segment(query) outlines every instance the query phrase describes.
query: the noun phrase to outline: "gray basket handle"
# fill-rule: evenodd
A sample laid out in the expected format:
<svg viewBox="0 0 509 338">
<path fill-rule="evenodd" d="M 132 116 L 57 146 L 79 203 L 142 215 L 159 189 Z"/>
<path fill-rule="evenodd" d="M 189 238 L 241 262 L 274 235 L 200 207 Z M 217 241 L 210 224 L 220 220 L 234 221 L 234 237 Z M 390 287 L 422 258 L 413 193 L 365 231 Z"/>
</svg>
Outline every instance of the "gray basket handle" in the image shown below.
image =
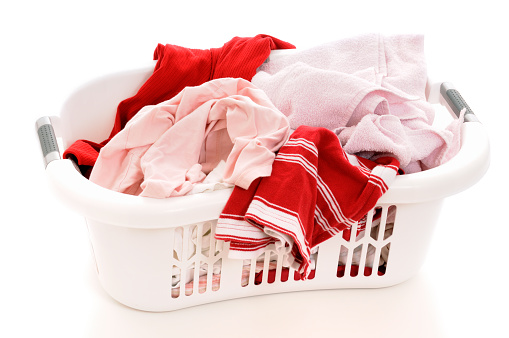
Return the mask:
<svg viewBox="0 0 509 338">
<path fill-rule="evenodd" d="M 36 128 L 41 148 L 44 163 L 45 167 L 52 161 L 61 159 L 61 157 L 54 130 L 49 117 L 45 116 L 40 118 L 36 122 Z"/>
<path fill-rule="evenodd" d="M 476 116 L 461 95 L 451 82 L 443 82 L 440 87 L 440 92 L 442 96 L 454 114 L 459 117 L 461 110 L 466 109 L 464 117 L 465 122 L 479 122 Z"/>
</svg>

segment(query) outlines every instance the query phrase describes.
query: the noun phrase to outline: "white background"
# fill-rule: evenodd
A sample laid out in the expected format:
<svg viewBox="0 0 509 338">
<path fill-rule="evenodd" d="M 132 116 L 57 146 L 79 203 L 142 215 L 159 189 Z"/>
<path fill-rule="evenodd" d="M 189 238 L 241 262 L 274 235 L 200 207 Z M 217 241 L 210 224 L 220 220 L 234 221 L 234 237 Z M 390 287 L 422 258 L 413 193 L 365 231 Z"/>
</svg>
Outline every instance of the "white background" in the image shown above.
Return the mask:
<svg viewBox="0 0 509 338">
<path fill-rule="evenodd" d="M 464 1 L 451 4 L 446 0 L 421 2 L 403 1 L 256 1 L 252 2 L 228 1 L 193 2 L 189 1 L 77 1 L 34 1 L 2 2 L 0 9 L 0 54 L 1 164 L 2 194 L 0 230 L 0 336 L 7 337 L 291 337 L 509 337 L 508 319 L 509 221 L 506 215 L 509 185 L 504 173 L 508 163 L 508 131 L 509 25 L 503 1 Z M 81 216 L 66 209 L 48 190 L 34 126 L 37 117 L 57 114 L 66 97 L 81 83 L 106 73 L 147 64 L 157 43 L 169 43 L 194 48 L 220 47 L 234 36 L 253 36 L 260 33 L 269 34 L 303 48 L 366 32 L 425 34 L 429 73 L 434 77 L 453 82 L 489 132 L 492 150 L 491 167 L 483 179 L 471 189 L 447 199 L 425 264 L 417 276 L 405 283 L 387 289 L 318 291 L 266 296 L 223 302 L 167 313 L 145 313 L 127 308 L 113 301 L 102 289 L 95 274 L 85 224 Z"/>
</svg>

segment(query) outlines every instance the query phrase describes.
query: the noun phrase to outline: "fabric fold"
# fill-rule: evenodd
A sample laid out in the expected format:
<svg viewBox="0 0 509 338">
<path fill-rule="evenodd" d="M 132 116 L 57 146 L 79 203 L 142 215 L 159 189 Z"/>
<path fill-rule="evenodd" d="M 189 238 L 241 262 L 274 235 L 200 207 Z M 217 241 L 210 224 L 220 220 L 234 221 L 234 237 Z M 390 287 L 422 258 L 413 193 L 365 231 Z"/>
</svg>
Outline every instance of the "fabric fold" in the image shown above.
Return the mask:
<svg viewBox="0 0 509 338">
<path fill-rule="evenodd" d="M 203 49 L 192 49 L 170 44 L 158 44 L 154 52 L 154 60 L 157 60 L 153 73 L 141 87 L 135 95 L 120 102 L 117 108 L 114 124 L 108 138 L 99 143 L 86 140 L 78 140 L 65 150 L 63 157 L 72 159 L 77 163 L 84 176 L 88 177 L 94 165 L 100 150 L 114 136 L 125 127 L 126 123 L 146 105 L 154 105 L 170 99 L 176 95 L 187 86 L 198 86 L 211 80 L 228 77 L 241 78 L 250 81 L 257 69 L 267 58 L 273 49 L 294 49 L 294 45 L 268 35 L 260 34 L 253 37 L 235 37 L 219 48 Z"/>
<path fill-rule="evenodd" d="M 324 128 L 301 126 L 292 134 L 275 158 L 271 176 L 256 179 L 247 189 L 235 187 L 218 221 L 215 238 L 230 242 L 229 257 L 247 259 L 256 257 L 269 247 L 285 255 L 287 265 L 293 267 L 305 278 L 309 273 L 311 251 L 319 244 L 345 230 L 353 228 L 375 205 L 379 198 L 385 193 L 397 174 L 399 165 L 398 161 L 391 157 L 380 158 L 375 162 L 359 157 L 346 154 L 342 148 L 336 135 L 331 131 Z"/>
<path fill-rule="evenodd" d="M 279 57 L 262 65 L 251 81 L 257 86 L 264 90 L 272 101 L 289 119 L 291 129 L 304 125 L 327 128 L 335 131 L 347 153 L 380 156 L 390 154 L 397 158 L 403 170 L 408 173 L 429 169 L 441 164 L 459 151 L 460 123 L 452 122 L 448 128 L 439 130 L 432 126 L 434 119 L 434 108 L 426 100 L 425 90 L 427 81 L 427 74 L 424 53 L 424 38 L 420 35 L 404 35 L 384 36 L 377 34 L 368 34 L 340 40 Z"/>
<path fill-rule="evenodd" d="M 254 179 L 270 175 L 276 151 L 281 147 L 288 138 L 290 132 L 287 118 L 271 104 L 265 93 L 244 79 L 223 78 L 207 82 L 199 86 L 186 88 L 173 98 L 156 105 L 145 107 L 129 121 L 125 128 L 117 134 L 102 148 L 90 177 L 91 181 L 104 187 L 119 192 L 147 197 L 160 198 L 184 195 L 190 192 L 196 184 L 202 182 L 211 171 L 225 160 L 223 182 L 247 188 Z"/>
</svg>

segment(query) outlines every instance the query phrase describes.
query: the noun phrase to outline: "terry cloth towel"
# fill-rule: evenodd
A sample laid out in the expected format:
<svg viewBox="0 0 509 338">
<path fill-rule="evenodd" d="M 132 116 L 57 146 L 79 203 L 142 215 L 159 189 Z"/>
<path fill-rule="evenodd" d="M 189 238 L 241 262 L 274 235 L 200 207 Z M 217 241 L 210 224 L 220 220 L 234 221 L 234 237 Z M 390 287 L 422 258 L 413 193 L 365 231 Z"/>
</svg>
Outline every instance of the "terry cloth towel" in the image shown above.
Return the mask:
<svg viewBox="0 0 509 338">
<path fill-rule="evenodd" d="M 460 129 L 457 122 L 443 131 L 433 127 L 434 109 L 426 100 L 425 93 L 427 74 L 424 52 L 424 37 L 419 35 L 399 35 L 386 37 L 376 34 L 368 34 L 321 45 L 310 49 L 281 56 L 260 66 L 259 71 L 251 80 L 255 85 L 264 90 L 275 105 L 289 118 L 292 130 L 301 125 L 321 127 L 336 131 L 346 153 L 372 157 L 390 154 L 398 159 L 403 170 L 408 173 L 434 167 L 446 161 L 458 151 Z"/>
<path fill-rule="evenodd" d="M 346 154 L 342 148 L 336 135 L 331 131 L 324 128 L 301 126 L 294 131 L 287 142 L 280 150 L 275 159 L 271 176 L 257 179 L 246 189 L 236 186 L 218 220 L 215 238 L 230 242 L 229 258 L 245 259 L 258 257 L 268 245 L 274 245 L 276 250 L 282 250 L 288 260 L 284 263 L 294 268 L 305 278 L 310 272 L 310 252 L 319 244 L 346 229 L 350 229 L 363 218 L 385 192 L 397 174 L 399 163 L 392 157 L 379 158 L 376 162 Z"/>
<path fill-rule="evenodd" d="M 253 37 L 236 37 L 226 43 L 220 48 L 214 48 L 205 50 L 187 48 L 169 44 L 158 44 L 154 52 L 154 60 L 157 60 L 153 73 L 133 97 L 125 99 L 118 106 L 114 124 L 109 138 L 100 143 L 84 140 L 78 140 L 65 151 L 63 157 L 75 160 L 83 173 L 87 178 L 97 158 L 99 150 L 115 135 L 124 128 L 125 124 L 144 106 L 157 104 L 173 97 L 187 86 L 197 86 L 213 79 L 217 79 L 226 77 L 241 78 L 249 80 L 255 75 L 257 68 L 268 58 L 272 49 L 290 49 L 296 47 L 291 44 L 268 35 L 259 34 Z"/>
<path fill-rule="evenodd" d="M 208 174 L 224 159 L 224 182 L 246 188 L 256 178 L 270 175 L 276 151 L 288 140 L 290 131 L 287 118 L 274 107 L 264 92 L 244 79 L 223 78 L 210 81 L 195 87 L 187 87 L 176 96 L 159 104 L 145 107 L 127 123 L 126 127 L 113 137 L 101 150 L 90 177 L 91 181 L 111 190 L 134 195 L 158 198 L 184 195 L 192 191 L 194 185 L 203 181 Z"/>
</svg>

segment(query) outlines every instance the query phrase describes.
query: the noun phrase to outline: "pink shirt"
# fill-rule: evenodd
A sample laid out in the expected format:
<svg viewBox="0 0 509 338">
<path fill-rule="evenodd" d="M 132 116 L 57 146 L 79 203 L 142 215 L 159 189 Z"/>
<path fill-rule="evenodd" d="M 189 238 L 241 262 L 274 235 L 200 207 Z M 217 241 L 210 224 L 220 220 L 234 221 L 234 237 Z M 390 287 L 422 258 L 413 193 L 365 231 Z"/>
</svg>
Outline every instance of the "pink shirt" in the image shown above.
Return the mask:
<svg viewBox="0 0 509 338">
<path fill-rule="evenodd" d="M 91 181 L 104 187 L 120 192 L 148 197 L 161 198 L 184 195 L 190 191 L 195 183 L 200 182 L 222 160 L 226 161 L 224 181 L 247 189 L 254 178 L 270 176 L 276 151 L 287 141 L 290 133 L 288 120 L 271 102 L 264 92 L 245 79 L 222 78 L 194 87 L 187 87 L 174 97 L 159 104 L 143 107 L 128 123 L 101 151 L 90 177 Z"/>
</svg>

